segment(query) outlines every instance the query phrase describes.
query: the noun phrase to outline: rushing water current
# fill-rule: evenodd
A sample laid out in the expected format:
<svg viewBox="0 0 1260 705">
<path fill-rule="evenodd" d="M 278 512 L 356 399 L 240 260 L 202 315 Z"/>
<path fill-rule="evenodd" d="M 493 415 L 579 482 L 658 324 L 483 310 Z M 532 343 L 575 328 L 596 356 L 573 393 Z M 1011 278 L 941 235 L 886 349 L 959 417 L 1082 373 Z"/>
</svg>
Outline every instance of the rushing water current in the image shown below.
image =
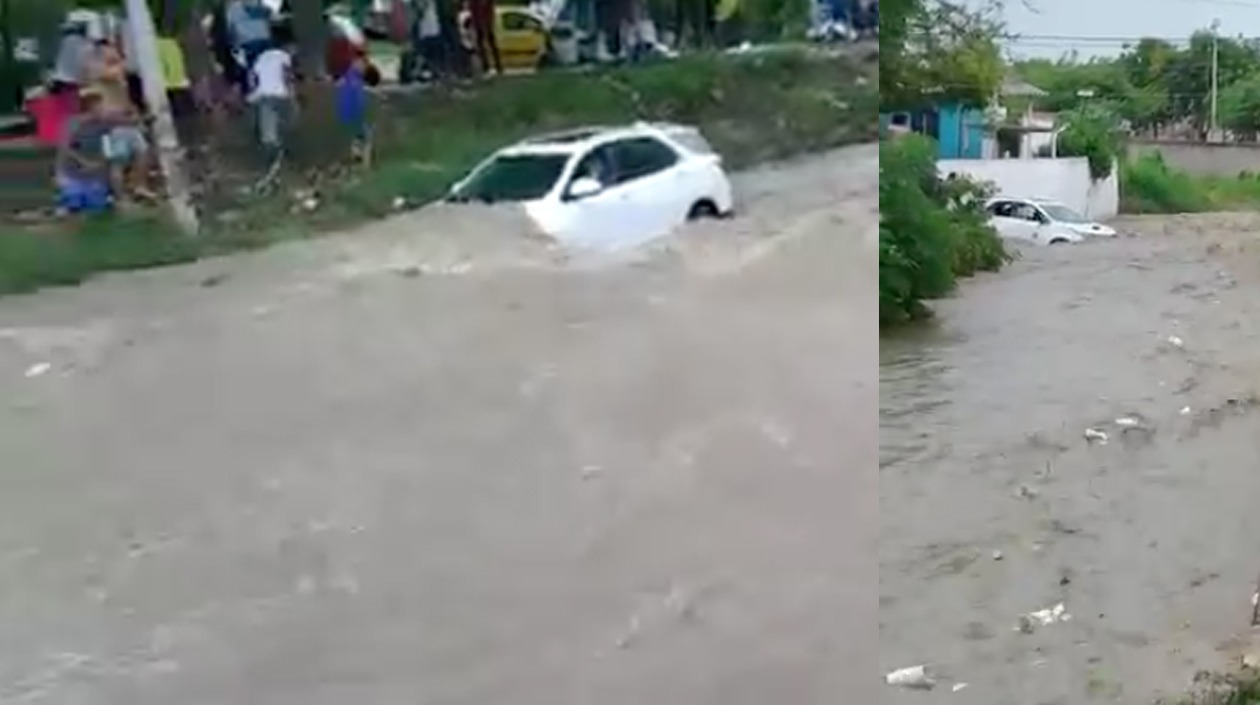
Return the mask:
<svg viewBox="0 0 1260 705">
<path fill-rule="evenodd" d="M 926 662 L 940 674 L 948 694 L 955 683 L 966 684 L 966 703 L 1142 702 L 1186 689 L 1197 670 L 1227 668 L 1252 647 L 1251 604 L 1260 558 L 1260 414 L 1255 414 L 1259 388 L 1260 248 L 1253 246 L 1256 216 L 1137 218 L 1120 224 L 1123 237 L 1071 247 L 1030 249 L 1002 273 L 978 277 L 938 306 L 935 324 L 882 340 L 880 369 L 880 461 L 881 665 L 887 670 Z M 1060 603 L 1071 619 L 1045 625 L 1019 617 Z M 924 702 L 915 692 L 889 691 L 887 703 Z"/>
</svg>

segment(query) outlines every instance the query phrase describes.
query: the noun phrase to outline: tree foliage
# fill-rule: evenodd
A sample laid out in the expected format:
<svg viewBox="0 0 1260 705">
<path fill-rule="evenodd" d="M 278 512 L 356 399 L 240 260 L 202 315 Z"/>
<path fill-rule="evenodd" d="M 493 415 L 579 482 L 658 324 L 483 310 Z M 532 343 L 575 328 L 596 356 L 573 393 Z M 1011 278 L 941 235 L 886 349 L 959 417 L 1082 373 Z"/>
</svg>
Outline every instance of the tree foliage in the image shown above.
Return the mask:
<svg viewBox="0 0 1260 705">
<path fill-rule="evenodd" d="M 1005 68 L 998 41 L 1003 27 L 999 19 L 1000 5 L 991 2 L 977 11 L 964 4 L 940 0 L 896 0 L 881 14 L 881 107 L 888 109 L 916 107 L 927 101 L 953 100 L 982 106 L 991 100 L 1003 79 Z"/>
<path fill-rule="evenodd" d="M 1121 154 L 1123 142 L 1118 116 L 1108 104 L 1087 104 L 1059 114 L 1059 121 L 1063 129 L 1058 138 L 1058 152 L 1060 156 L 1079 156 L 1087 158 L 1092 179 L 1103 179 L 1110 175 Z"/>
<path fill-rule="evenodd" d="M 900 323 L 928 315 L 924 302 L 948 294 L 959 279 L 981 271 L 998 269 L 1009 259 L 1001 241 L 990 224 L 983 205 L 992 192 L 989 187 L 965 179 L 941 179 L 937 170 L 937 145 L 928 138 L 912 134 L 880 145 L 880 326 Z"/>
<path fill-rule="evenodd" d="M 1243 138 L 1254 140 L 1260 132 L 1260 72 L 1229 84 L 1220 94 L 1218 108 L 1220 125 Z"/>
<path fill-rule="evenodd" d="M 1016 69 L 1023 78 L 1047 91 L 1050 95 L 1038 101 L 1045 110 L 1070 111 L 1087 104 L 1103 104 L 1136 130 L 1155 131 L 1174 122 L 1184 122 L 1203 133 L 1210 123 L 1212 58 L 1214 40 L 1216 44 L 1218 72 L 1218 111 L 1221 125 L 1244 135 L 1255 135 L 1260 121 L 1247 116 L 1260 113 L 1254 77 L 1260 72 L 1260 45 L 1255 40 L 1214 36 L 1208 31 L 1193 33 L 1182 47 L 1161 39 L 1145 38 L 1127 47 L 1120 56 L 1113 58 L 1093 58 L 1083 61 L 1070 54 L 1056 61 L 1036 60 L 1017 62 Z"/>
</svg>

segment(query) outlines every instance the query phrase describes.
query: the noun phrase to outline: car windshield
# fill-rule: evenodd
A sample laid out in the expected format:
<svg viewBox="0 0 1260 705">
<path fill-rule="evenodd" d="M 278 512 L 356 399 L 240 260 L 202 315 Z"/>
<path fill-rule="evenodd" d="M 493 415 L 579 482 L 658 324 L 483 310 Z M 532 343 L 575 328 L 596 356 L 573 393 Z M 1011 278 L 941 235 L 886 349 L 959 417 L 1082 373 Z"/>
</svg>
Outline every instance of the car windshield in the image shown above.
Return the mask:
<svg viewBox="0 0 1260 705">
<path fill-rule="evenodd" d="M 491 202 L 510 201 L 525 201 L 539 199 L 549 193 L 561 175 L 569 157 L 562 154 L 510 154 L 497 156 L 476 170 L 452 195 L 455 200 Z"/>
<path fill-rule="evenodd" d="M 1065 206 L 1057 204 L 1040 204 L 1043 211 L 1054 221 L 1068 223 L 1085 223 L 1089 222 L 1087 218 L 1080 214 Z"/>
</svg>

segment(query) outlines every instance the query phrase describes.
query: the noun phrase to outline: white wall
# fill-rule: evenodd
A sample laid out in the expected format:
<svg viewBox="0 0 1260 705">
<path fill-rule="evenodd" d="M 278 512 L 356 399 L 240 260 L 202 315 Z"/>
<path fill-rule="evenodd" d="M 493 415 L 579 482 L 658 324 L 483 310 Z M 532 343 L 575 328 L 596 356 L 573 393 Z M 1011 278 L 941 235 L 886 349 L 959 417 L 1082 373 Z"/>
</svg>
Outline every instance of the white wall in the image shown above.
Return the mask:
<svg viewBox="0 0 1260 705">
<path fill-rule="evenodd" d="M 1118 212 L 1119 201 L 1118 182 L 1115 168 L 1106 179 L 1095 182 L 1091 179 L 1087 160 L 1082 157 L 1053 159 L 957 160 L 938 160 L 938 170 L 944 176 L 954 172 L 979 180 L 994 183 L 998 195 L 1027 198 L 1041 198 L 1058 201 L 1094 219 L 1102 220 L 1114 217 Z"/>
</svg>

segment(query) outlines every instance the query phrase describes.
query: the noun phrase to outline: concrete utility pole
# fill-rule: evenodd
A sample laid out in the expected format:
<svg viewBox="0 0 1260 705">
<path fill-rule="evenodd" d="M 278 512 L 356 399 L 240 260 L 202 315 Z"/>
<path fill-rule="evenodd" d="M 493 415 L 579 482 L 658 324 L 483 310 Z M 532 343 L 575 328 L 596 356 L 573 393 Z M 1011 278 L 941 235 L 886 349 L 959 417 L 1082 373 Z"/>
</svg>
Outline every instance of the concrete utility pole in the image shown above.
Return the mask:
<svg viewBox="0 0 1260 705">
<path fill-rule="evenodd" d="M 186 234 L 196 234 L 199 229 L 198 217 L 192 202 L 189 180 L 184 165 L 183 152 L 171 113 L 158 49 L 155 25 L 146 0 L 126 0 L 126 15 L 141 76 L 146 101 L 153 118 L 153 134 L 158 160 L 166 185 L 167 202 L 174 220 Z"/>
<path fill-rule="evenodd" d="M 1220 20 L 1216 19 L 1211 23 L 1212 37 L 1211 71 L 1210 82 L 1210 116 L 1209 141 L 1216 141 L 1218 128 L 1218 85 L 1219 63 L 1219 32 Z"/>
</svg>

